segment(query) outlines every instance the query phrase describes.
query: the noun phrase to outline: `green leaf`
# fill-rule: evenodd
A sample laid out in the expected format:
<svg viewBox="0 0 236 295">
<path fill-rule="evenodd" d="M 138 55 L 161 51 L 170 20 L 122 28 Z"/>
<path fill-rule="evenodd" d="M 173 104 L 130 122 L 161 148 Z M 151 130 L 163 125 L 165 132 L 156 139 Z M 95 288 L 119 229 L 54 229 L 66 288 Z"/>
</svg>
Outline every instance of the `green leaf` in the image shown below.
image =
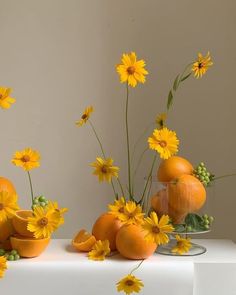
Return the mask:
<svg viewBox="0 0 236 295">
<path fill-rule="evenodd" d="M 174 226 L 174 230 L 177 232 L 181 233 L 185 232 L 185 226 L 182 224 L 175 224 Z"/>
<path fill-rule="evenodd" d="M 173 86 L 173 90 L 176 91 L 179 85 L 179 75 L 177 75 L 177 77 L 175 79 Z"/>
<path fill-rule="evenodd" d="M 191 71 L 190 73 L 183 77 L 180 81 L 181 82 L 182 82 L 188 78 L 188 76 L 189 78 L 192 73 Z"/>
<path fill-rule="evenodd" d="M 185 221 L 185 222 L 187 226 L 191 226 L 193 231 L 200 231 L 205 230 L 205 229 L 202 222 L 203 222 L 203 221 L 202 217 L 198 215 L 193 213 L 190 213 L 186 216 Z"/>
<path fill-rule="evenodd" d="M 167 107 L 168 111 L 171 106 L 173 102 L 173 95 L 171 89 L 168 96 Z"/>
</svg>

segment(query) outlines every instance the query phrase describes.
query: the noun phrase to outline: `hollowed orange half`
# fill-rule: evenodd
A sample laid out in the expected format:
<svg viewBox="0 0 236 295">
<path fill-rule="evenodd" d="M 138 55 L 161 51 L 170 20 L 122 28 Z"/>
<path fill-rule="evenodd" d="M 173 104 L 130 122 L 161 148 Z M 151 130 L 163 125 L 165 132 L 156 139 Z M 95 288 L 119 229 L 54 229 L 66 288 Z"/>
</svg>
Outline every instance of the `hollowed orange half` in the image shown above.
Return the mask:
<svg viewBox="0 0 236 295">
<path fill-rule="evenodd" d="M 83 229 L 78 232 L 78 233 L 74 238 L 72 241 L 72 244 L 75 249 L 82 252 L 87 252 L 91 251 L 92 248 L 96 241 L 96 238 L 91 234 L 86 231 L 86 230 Z"/>
</svg>

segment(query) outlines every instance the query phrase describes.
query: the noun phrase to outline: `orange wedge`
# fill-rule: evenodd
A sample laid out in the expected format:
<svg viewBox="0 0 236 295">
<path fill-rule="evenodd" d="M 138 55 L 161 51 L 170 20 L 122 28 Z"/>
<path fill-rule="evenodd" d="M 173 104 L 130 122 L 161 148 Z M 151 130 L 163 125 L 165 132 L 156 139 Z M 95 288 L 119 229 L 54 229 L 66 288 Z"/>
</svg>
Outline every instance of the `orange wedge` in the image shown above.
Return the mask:
<svg viewBox="0 0 236 295">
<path fill-rule="evenodd" d="M 86 230 L 83 229 L 78 232 L 78 233 L 74 238 L 72 241 L 72 244 L 75 249 L 82 252 L 87 252 L 91 251 L 93 246 L 96 242 L 96 238 L 91 234 L 86 231 Z"/>
</svg>

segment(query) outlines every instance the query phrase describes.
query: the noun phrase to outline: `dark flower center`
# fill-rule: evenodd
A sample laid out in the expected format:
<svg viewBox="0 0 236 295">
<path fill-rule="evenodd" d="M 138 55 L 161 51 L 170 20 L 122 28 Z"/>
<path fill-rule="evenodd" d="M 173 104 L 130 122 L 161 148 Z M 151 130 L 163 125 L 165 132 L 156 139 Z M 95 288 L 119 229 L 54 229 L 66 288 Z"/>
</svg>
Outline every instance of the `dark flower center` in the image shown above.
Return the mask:
<svg viewBox="0 0 236 295">
<path fill-rule="evenodd" d="M 87 114 L 84 114 L 80 117 L 84 120 L 88 117 Z"/>
<path fill-rule="evenodd" d="M 42 227 L 46 226 L 48 223 L 48 219 L 45 217 L 41 218 L 38 222 L 38 225 Z"/>
<path fill-rule="evenodd" d="M 160 231 L 158 227 L 157 226 L 153 226 L 152 231 L 153 233 L 158 234 Z"/>
<path fill-rule="evenodd" d="M 29 162 L 30 161 L 30 157 L 28 155 L 24 155 L 21 159 L 22 162 Z"/>
<path fill-rule="evenodd" d="M 104 167 L 103 165 L 101 169 L 102 173 L 106 174 L 108 171 L 108 167 L 104 165 Z"/>
<path fill-rule="evenodd" d="M 0 95 L 0 99 L 2 99 L 3 95 L 1 93 Z"/>
<path fill-rule="evenodd" d="M 105 251 L 103 250 L 101 250 L 97 252 L 97 256 L 103 256 L 105 253 Z"/>
<path fill-rule="evenodd" d="M 133 218 L 135 216 L 134 213 L 128 213 L 128 216 L 129 218 Z"/>
<path fill-rule="evenodd" d="M 124 207 L 122 207 L 118 210 L 120 213 L 124 213 Z"/>
<path fill-rule="evenodd" d="M 135 67 L 133 66 L 131 66 L 127 68 L 127 70 L 128 74 L 133 75 L 135 72 Z"/>
<path fill-rule="evenodd" d="M 163 148 L 165 148 L 167 145 L 166 141 L 159 141 L 159 145 Z"/>
<path fill-rule="evenodd" d="M 124 283 L 128 286 L 133 286 L 134 284 L 135 283 L 131 280 L 128 280 Z"/>
<path fill-rule="evenodd" d="M 4 208 L 4 207 L 3 203 L 0 203 L 0 210 L 3 210 Z"/>
<path fill-rule="evenodd" d="M 200 61 L 198 64 L 198 68 L 200 69 L 204 66 L 203 65 Z"/>
</svg>

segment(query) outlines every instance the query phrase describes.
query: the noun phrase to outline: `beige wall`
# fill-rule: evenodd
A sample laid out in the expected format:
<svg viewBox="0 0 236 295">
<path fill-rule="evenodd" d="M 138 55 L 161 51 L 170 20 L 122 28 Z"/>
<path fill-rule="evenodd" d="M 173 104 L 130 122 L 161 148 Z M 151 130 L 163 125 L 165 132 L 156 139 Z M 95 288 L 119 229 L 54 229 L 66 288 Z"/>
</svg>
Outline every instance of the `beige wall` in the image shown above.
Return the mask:
<svg viewBox="0 0 236 295">
<path fill-rule="evenodd" d="M 173 1 L 151 1 L 131 0 L 127 1 L 49 0 L 0 0 L 1 80 L 0 84 L 12 86 L 17 102 L 10 111 L 2 112 L 0 116 L 1 132 L 0 158 L 1 174 L 13 180 L 17 187 L 22 207 L 29 206 L 29 191 L 26 175 L 20 170 L 10 164 L 11 157 L 15 150 L 30 146 L 40 150 L 42 155 L 42 167 L 32 173 L 36 193 L 44 193 L 48 198 L 57 199 L 62 205 L 70 208 L 64 227 L 55 235 L 59 237 L 71 237 L 74 232 L 83 227 L 89 229 L 95 218 L 106 209 L 106 205 L 112 198 L 111 189 L 106 185 L 99 185 L 94 177 L 88 164 L 98 155 L 98 147 L 88 127 L 77 129 L 74 124 L 84 107 L 91 103 L 95 107 L 94 120 L 108 152 L 122 168 L 121 179 L 125 176 L 124 168 L 125 160 L 125 139 L 123 134 L 124 86 L 119 84 L 114 68 L 122 52 L 134 50 L 147 61 L 150 73 L 147 84 L 132 91 L 131 104 L 132 112 L 130 122 L 132 133 L 132 141 L 155 116 L 159 112 L 164 110 L 166 95 L 174 77 L 184 66 L 187 62 L 192 61 L 198 51 L 205 52 L 210 50 L 214 61 L 214 66 L 202 80 L 191 79 L 180 89 L 176 98 L 174 110 L 171 114 L 170 127 L 176 130 L 181 140 L 181 154 L 196 164 L 203 160 L 218 175 L 236 171 L 235 147 L 236 143 L 235 130 L 235 114 L 236 106 L 235 93 L 236 39 L 235 35 L 236 7 L 235 1 L 231 0 L 222 1 L 218 0 L 198 1 L 183 0 Z M 236 178 L 229 178 L 217 183 L 214 196 L 212 196 L 216 218 L 215 229 L 211 236 L 236 240 L 235 223 L 236 196 L 235 191 Z M 150 154 L 139 173 L 137 191 L 141 190 L 146 170 L 150 164 Z"/>
</svg>

